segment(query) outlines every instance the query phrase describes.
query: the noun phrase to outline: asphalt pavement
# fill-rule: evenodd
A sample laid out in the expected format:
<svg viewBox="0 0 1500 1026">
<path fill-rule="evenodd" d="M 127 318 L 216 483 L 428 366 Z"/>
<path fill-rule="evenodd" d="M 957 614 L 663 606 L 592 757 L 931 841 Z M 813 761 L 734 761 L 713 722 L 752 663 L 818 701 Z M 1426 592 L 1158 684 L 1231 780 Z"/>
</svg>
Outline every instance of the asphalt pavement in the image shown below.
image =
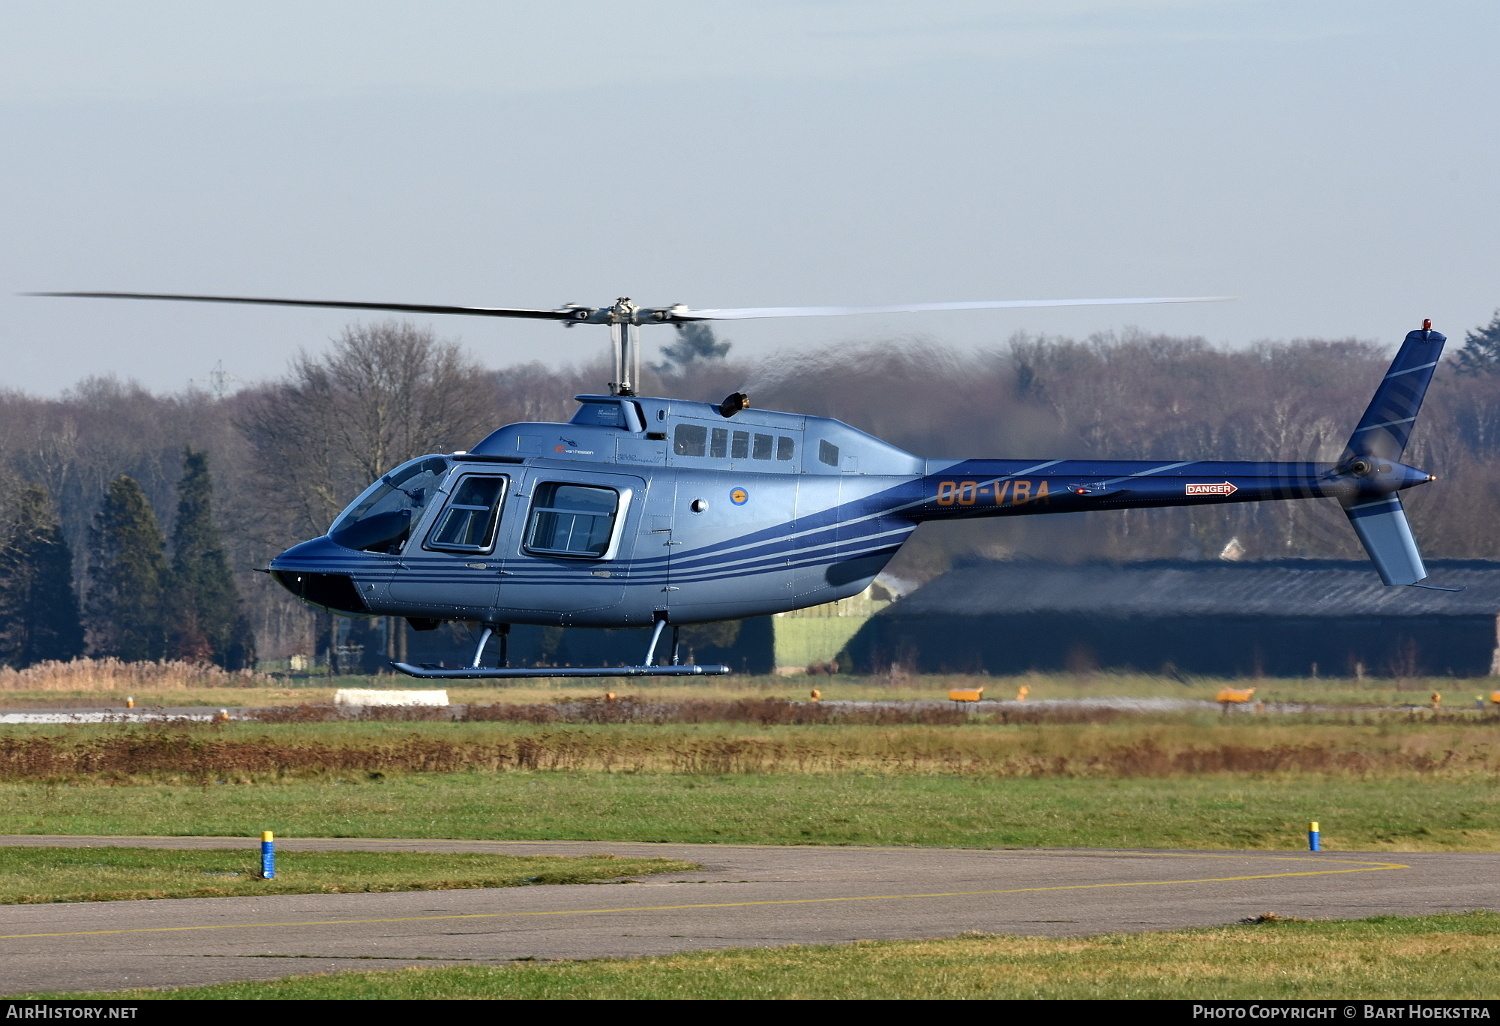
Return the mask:
<svg viewBox="0 0 1500 1026">
<path fill-rule="evenodd" d="M 1500 907 L 1500 854 L 963 849 L 421 840 L 283 839 L 281 851 L 323 849 L 665 857 L 693 861 L 701 870 L 608 883 L 471 890 L 218 898 L 0 906 L 0 993 L 176 986 L 330 971 L 656 954 L 728 947 L 848 942 L 859 939 L 944 937 L 971 931 L 1058 936 L 1229 924 L 1265 913 L 1312 918 L 1349 918 Z M 3 845 L 121 845 L 256 849 L 256 838 L 0 837 Z"/>
</svg>

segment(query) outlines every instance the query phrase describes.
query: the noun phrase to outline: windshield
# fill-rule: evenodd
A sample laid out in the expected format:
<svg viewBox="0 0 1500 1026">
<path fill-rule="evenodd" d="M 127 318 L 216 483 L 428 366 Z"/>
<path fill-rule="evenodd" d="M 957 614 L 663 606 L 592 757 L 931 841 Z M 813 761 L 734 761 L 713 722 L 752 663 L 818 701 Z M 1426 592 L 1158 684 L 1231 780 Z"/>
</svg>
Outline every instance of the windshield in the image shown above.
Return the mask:
<svg viewBox="0 0 1500 1026">
<path fill-rule="evenodd" d="M 372 485 L 334 521 L 328 533 L 332 540 L 348 548 L 392 553 L 398 552 L 435 492 L 437 484 L 448 468 L 448 461 L 441 457 L 424 457 L 405 464 L 386 474 Z"/>
</svg>

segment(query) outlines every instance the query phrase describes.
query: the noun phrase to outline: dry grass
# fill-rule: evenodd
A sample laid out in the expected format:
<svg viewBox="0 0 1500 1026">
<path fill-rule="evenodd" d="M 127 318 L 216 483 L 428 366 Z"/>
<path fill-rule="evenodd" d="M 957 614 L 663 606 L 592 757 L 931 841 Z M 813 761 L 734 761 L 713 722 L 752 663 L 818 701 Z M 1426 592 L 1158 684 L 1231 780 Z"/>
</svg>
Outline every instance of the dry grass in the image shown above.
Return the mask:
<svg viewBox="0 0 1500 1026">
<path fill-rule="evenodd" d="M 1478 724 L 1404 723 L 1326 725 L 1255 722 L 1221 724 L 1121 722 L 1110 725 L 868 724 L 642 723 L 585 725 L 510 723 L 412 724 L 410 729 L 378 723 L 291 723 L 276 727 L 185 725 L 36 729 L 0 737 L 0 781 L 118 780 L 255 781 L 334 774 L 577 771 L 724 775 L 857 772 L 1008 778 L 1144 779 L 1218 774 L 1263 775 L 1308 773 L 1359 779 L 1399 776 L 1487 778 L 1500 773 L 1500 753 L 1491 742 L 1491 730 Z"/>
<path fill-rule="evenodd" d="M 137 692 L 176 691 L 210 688 L 262 688 L 276 683 L 271 676 L 250 671 L 227 671 L 216 666 L 178 661 L 127 662 L 115 658 L 79 659 L 68 662 L 47 661 L 19 670 L 0 666 L 0 692 Z"/>
<path fill-rule="evenodd" d="M 454 682 L 447 688 L 451 702 L 461 704 L 546 704 L 581 701 L 628 689 L 646 702 L 713 701 L 803 698 L 816 685 L 825 700 L 900 701 L 944 699 L 949 689 L 985 687 L 987 697 L 1011 699 L 1022 685 L 1030 690 L 1030 699 L 1087 699 L 1113 696 L 1211 701 L 1222 686 L 1256 685 L 1256 697 L 1267 702 L 1355 708 L 1426 705 L 1433 689 L 1444 693 L 1444 709 L 1473 711 L 1474 694 L 1491 690 L 1483 682 L 1446 679 L 1270 679 L 1247 681 L 1119 673 L 1032 673 L 1010 677 L 955 675 L 794 677 L 739 675 L 678 680 L 602 679 L 584 684 L 571 679 L 533 680 L 486 685 L 475 682 Z M 215 674 L 194 686 L 179 675 L 161 679 L 161 664 L 146 664 L 138 675 L 132 670 L 130 691 L 123 684 L 92 686 L 86 674 L 65 678 L 55 673 L 12 676 L 1 686 L 7 706 L 108 705 L 129 693 L 135 695 L 138 705 L 222 705 L 225 697 L 215 692 L 227 685 L 241 688 L 239 705 L 297 704 L 314 695 L 328 702 L 336 688 L 426 687 L 430 684 L 392 675 L 333 677 L 284 673 L 256 675 L 254 683 L 226 682 Z"/>
</svg>

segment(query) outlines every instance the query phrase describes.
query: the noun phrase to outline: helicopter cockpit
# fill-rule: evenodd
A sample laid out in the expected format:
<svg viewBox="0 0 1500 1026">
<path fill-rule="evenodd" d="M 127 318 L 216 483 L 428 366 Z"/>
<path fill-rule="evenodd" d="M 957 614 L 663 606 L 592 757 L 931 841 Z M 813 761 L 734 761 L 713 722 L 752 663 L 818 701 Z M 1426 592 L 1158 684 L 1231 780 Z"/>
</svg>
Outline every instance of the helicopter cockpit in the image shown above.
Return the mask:
<svg viewBox="0 0 1500 1026">
<path fill-rule="evenodd" d="M 404 545 L 414 524 L 419 521 L 450 464 L 442 457 L 428 456 L 409 461 L 386 474 L 368 488 L 337 517 L 329 529 L 328 535 L 334 542 L 347 548 L 384 553 L 396 553 Z"/>
</svg>

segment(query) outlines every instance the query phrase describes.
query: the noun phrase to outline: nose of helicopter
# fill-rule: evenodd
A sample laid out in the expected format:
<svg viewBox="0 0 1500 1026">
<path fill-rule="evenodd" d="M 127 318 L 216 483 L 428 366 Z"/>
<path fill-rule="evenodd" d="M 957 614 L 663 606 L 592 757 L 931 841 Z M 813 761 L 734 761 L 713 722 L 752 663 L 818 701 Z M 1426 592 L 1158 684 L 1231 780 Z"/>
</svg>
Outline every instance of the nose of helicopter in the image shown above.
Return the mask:
<svg viewBox="0 0 1500 1026">
<path fill-rule="evenodd" d="M 271 570 L 295 567 L 301 569 L 328 569 L 339 563 L 352 564 L 357 561 L 359 553 L 338 544 L 325 534 L 317 538 L 301 542 L 285 550 L 271 561 Z"/>
<path fill-rule="evenodd" d="M 343 547 L 324 536 L 292 546 L 273 559 L 269 565 L 270 576 L 280 585 L 303 601 L 336 612 L 366 614 L 368 610 L 350 576 L 366 565 L 359 552 Z"/>
</svg>

